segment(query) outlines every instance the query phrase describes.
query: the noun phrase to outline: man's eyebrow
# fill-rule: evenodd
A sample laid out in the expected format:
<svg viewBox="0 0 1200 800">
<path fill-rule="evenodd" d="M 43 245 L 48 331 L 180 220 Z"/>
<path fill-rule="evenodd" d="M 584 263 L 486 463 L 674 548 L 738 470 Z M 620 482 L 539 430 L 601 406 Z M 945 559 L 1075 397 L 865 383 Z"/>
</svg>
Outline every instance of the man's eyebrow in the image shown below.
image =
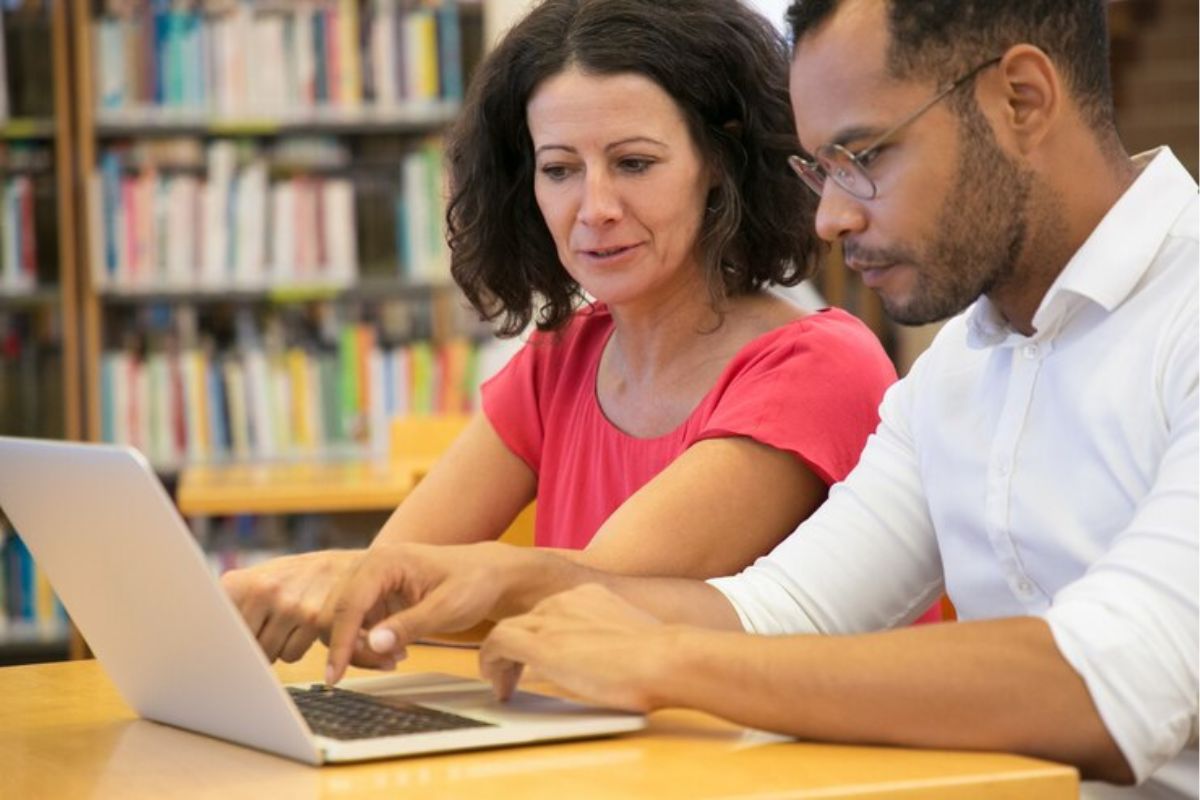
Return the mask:
<svg viewBox="0 0 1200 800">
<path fill-rule="evenodd" d="M 845 147 L 852 142 L 873 139 L 885 130 L 876 126 L 855 126 L 840 130 L 836 135 L 829 140 L 826 144 L 833 145 L 838 145 Z M 802 144 L 802 149 L 806 152 L 812 152 L 809 148 L 805 148 Z"/>
<path fill-rule="evenodd" d="M 606 151 L 610 151 L 614 149 L 625 145 L 639 143 L 646 143 L 669 149 L 669 145 L 659 140 L 646 136 L 633 136 L 610 143 L 604 147 Z M 537 147 L 535 151 L 535 157 L 546 151 L 555 150 L 574 154 L 578 152 L 576 148 L 563 144 L 549 143 Z"/>
</svg>

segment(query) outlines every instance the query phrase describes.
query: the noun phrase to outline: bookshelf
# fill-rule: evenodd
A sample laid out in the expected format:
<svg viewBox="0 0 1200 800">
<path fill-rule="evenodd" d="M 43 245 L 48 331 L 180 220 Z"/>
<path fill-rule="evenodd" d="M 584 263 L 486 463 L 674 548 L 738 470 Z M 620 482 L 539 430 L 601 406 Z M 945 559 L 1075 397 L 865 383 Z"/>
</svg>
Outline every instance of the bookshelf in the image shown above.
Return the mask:
<svg viewBox="0 0 1200 800">
<path fill-rule="evenodd" d="M 169 478 L 193 466 L 336 461 L 386 453 L 388 418 L 406 414 L 461 413 L 470 409 L 479 328 L 470 324 L 451 280 L 440 230 L 442 177 L 439 135 L 457 114 L 465 83 L 482 49 L 483 6 L 469 2 L 409 3 L 398 0 L 323 0 L 299 3 L 210 0 L 193 4 L 73 0 L 82 228 L 81 306 L 86 434 L 92 439 L 133 443 Z"/>
<path fill-rule="evenodd" d="M 68 45 L 69 22 L 64 0 L 0 3 L 0 312 L 0 434 L 76 439 L 83 435 L 79 372 L 77 295 L 72 112 Z M 69 627 L 49 587 L 0 511 L 0 664 L 62 657 L 68 651 Z"/>
</svg>

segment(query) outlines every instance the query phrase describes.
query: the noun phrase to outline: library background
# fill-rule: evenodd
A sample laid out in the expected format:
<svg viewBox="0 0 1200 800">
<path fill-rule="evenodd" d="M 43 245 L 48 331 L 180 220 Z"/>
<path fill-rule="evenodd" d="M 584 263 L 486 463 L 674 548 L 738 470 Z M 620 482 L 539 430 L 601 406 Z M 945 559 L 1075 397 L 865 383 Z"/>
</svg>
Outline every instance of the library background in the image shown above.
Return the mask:
<svg viewBox="0 0 1200 800">
<path fill-rule="evenodd" d="M 276 554 L 324 546 L 364 544 L 475 407 L 478 383 L 511 353 L 474 319 L 450 280 L 443 231 L 442 131 L 453 121 L 473 70 L 486 48 L 529 4 L 520 0 L 0 0 L 0 434 L 130 443 L 149 458 L 204 547 L 215 572 Z M 1109 4 L 1119 127 L 1131 152 L 1166 143 L 1197 174 L 1197 6 L 1194 0 L 1115 0 Z M 0 665 L 86 654 L 50 588 L 0 510 Z M 835 252 L 814 283 L 829 303 L 847 308 L 873 326 L 903 372 L 928 341 L 930 329 L 893 329 L 872 296 L 841 268 Z M 784 0 L 759 0 L 763 12 L 781 21 Z"/>
</svg>

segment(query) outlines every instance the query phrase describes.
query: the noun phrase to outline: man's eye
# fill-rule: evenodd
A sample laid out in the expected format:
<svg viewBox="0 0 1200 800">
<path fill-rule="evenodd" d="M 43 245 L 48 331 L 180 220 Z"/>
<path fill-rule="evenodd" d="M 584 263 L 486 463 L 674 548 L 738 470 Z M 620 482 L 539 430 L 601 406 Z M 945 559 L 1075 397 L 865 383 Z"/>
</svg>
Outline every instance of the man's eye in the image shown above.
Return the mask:
<svg viewBox="0 0 1200 800">
<path fill-rule="evenodd" d="M 866 167 L 876 160 L 885 147 L 879 146 L 864 151 L 855 157 L 861 166 Z"/>
</svg>

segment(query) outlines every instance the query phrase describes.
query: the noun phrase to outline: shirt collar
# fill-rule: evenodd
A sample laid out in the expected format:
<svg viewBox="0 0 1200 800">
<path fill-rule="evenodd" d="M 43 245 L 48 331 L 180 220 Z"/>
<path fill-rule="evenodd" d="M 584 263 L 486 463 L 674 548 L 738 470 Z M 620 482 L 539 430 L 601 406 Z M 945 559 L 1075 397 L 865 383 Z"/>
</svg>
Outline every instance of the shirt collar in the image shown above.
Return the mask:
<svg viewBox="0 0 1200 800">
<path fill-rule="evenodd" d="M 1046 294 L 1032 320 L 1038 332 L 1049 332 L 1060 320 L 1065 310 L 1072 306 L 1067 295 L 1086 298 L 1110 312 L 1126 299 L 1148 269 L 1184 206 L 1193 200 L 1197 191 L 1197 184 L 1168 147 L 1163 147 L 1134 156 L 1133 162 L 1140 173 L 1072 257 Z M 981 297 L 967 312 L 968 345 L 973 348 L 993 346 L 1015 333 L 987 297 Z"/>
</svg>

